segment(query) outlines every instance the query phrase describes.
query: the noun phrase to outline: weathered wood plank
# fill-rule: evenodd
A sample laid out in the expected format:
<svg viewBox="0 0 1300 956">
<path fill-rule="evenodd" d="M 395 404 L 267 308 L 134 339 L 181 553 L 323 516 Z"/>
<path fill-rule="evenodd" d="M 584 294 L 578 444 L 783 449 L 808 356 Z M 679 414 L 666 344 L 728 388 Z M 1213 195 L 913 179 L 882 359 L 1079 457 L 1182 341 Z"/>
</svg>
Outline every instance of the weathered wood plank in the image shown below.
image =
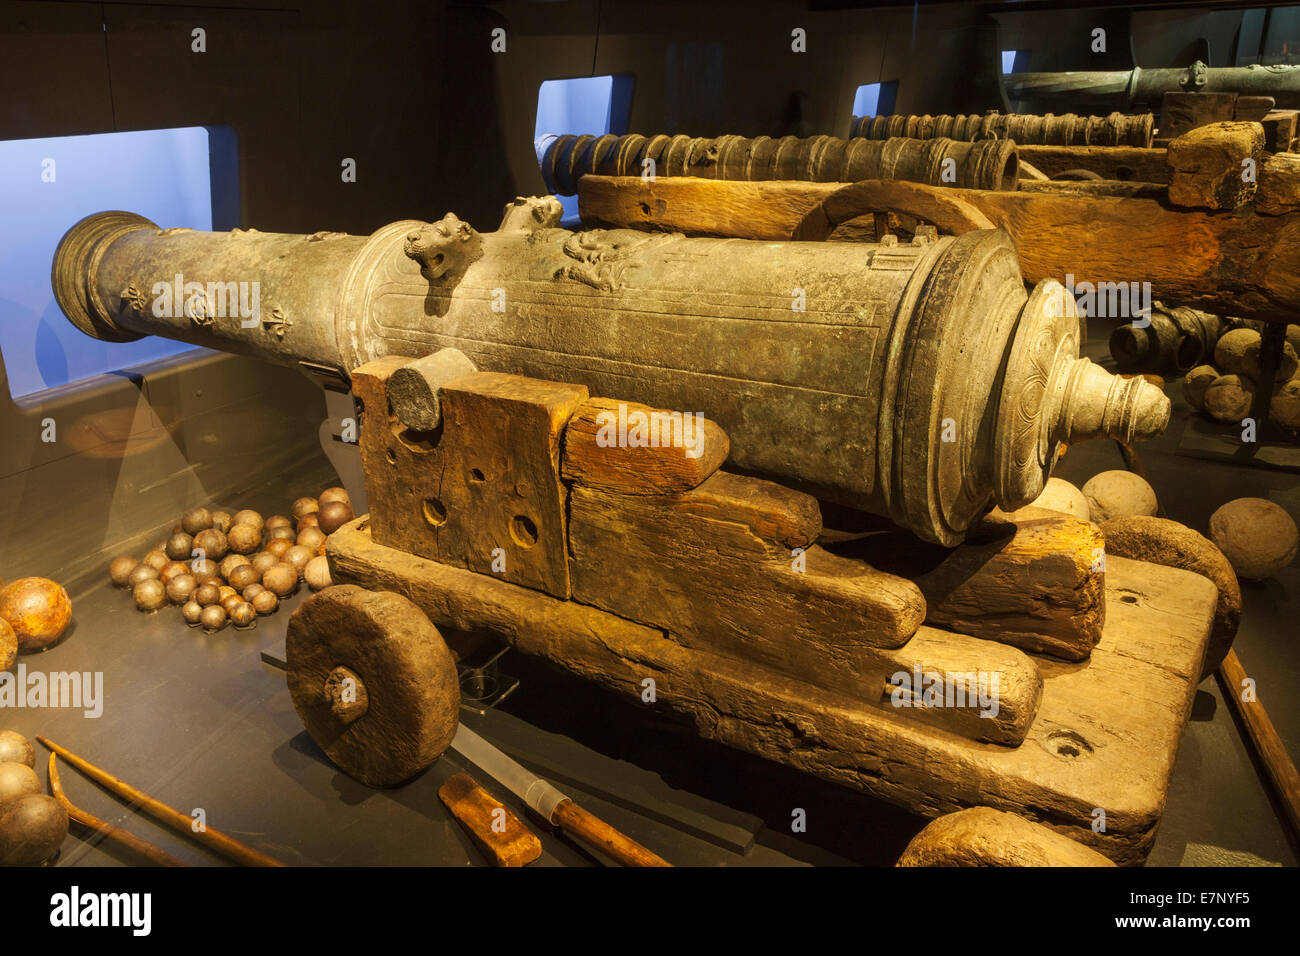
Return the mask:
<svg viewBox="0 0 1300 956">
<path fill-rule="evenodd" d="M 1269 156 L 1259 168 L 1259 180 L 1255 207 L 1257 211 L 1266 215 L 1280 215 L 1300 210 L 1300 154 L 1287 152 Z"/>
<path fill-rule="evenodd" d="M 754 535 L 769 546 L 790 550 L 807 547 L 816 541 L 822 530 L 820 505 L 811 496 L 777 483 L 745 477 L 726 472 L 718 472 L 690 494 L 676 496 L 669 502 L 661 502 L 680 515 L 692 515 L 711 520 L 743 524 Z"/>
<path fill-rule="evenodd" d="M 1112 197 L 1161 199 L 1166 195 L 1168 187 L 1162 184 L 1137 181 L 1091 180 L 1045 180 L 1047 181 L 1021 182 L 1020 191 L 1030 193 L 1039 193 L 1086 198 Z"/>
<path fill-rule="evenodd" d="M 571 494 L 570 539 L 575 599 L 627 617 L 667 628 L 691 641 L 711 632 L 724 631 L 738 648 L 779 659 L 801 640 L 817 646 L 843 639 L 847 650 L 860 642 L 891 648 L 905 643 L 922 623 L 925 604 L 918 589 L 906 579 L 879 572 L 862 562 L 837 557 L 810 543 L 799 554 L 756 531 L 739 508 L 734 514 L 712 498 L 696 503 L 694 493 L 661 497 L 611 495 L 577 485 Z M 772 614 L 793 604 L 804 609 L 793 633 L 769 620 Z M 737 491 L 750 480 L 729 476 Z"/>
<path fill-rule="evenodd" d="M 986 807 L 976 807 L 939 817 L 922 829 L 909 843 L 897 862 L 898 867 L 973 866 L 1026 867 L 1065 867 L 1114 866 L 1113 860 L 1055 831 L 1015 814 Z"/>
<path fill-rule="evenodd" d="M 734 222 L 749 238 L 774 240 L 789 239 L 793 227 L 811 207 L 840 185 L 799 181 L 729 181 L 684 177 L 659 177 L 648 183 L 636 177 L 587 176 L 582 177 L 579 188 L 579 210 L 584 224 L 631 227 L 684 233 L 688 235 L 716 235 L 717 222 Z M 679 187 L 684 181 L 692 184 L 688 190 Z"/>
<path fill-rule="evenodd" d="M 1215 584 L 1218 596 L 1214 621 L 1201 674 L 1203 678 L 1213 674 L 1229 652 L 1239 626 L 1242 610 L 1241 588 L 1232 565 L 1214 543 L 1187 526 L 1162 517 L 1139 515 L 1125 515 L 1109 519 L 1101 525 L 1101 532 L 1105 538 L 1108 554 L 1179 568 L 1203 575 Z"/>
<path fill-rule="evenodd" d="M 997 673 L 1001 703 L 996 716 L 981 717 L 977 706 L 938 709 L 908 708 L 910 717 L 937 723 L 971 738 L 1013 743 L 1020 741 L 1036 706 L 1039 686 L 1035 665 L 1017 650 L 919 626 L 926 611 L 919 590 L 909 581 L 811 545 L 797 554 L 742 520 L 745 511 L 689 494 L 657 497 L 608 495 L 578 486 L 571 491 L 569 527 L 574 599 L 634 620 L 661 627 L 686 645 L 751 660 L 818 685 L 837 688 L 873 706 L 894 707 L 900 698 L 889 687 L 898 673 Z M 734 488 L 765 484 L 729 475 L 723 480 Z M 717 497 L 712 478 L 701 489 Z"/>
<path fill-rule="evenodd" d="M 1229 213 L 1176 209 L 1154 199 L 1100 198 L 1088 200 L 1047 195 L 964 191 L 967 198 L 1014 238 L 1026 282 L 1072 275 L 1076 289 L 1080 283 L 1150 282 L 1153 298 L 1214 313 L 1278 321 L 1294 318 L 1294 303 L 1300 300 L 1300 216 L 1258 216 L 1247 210 Z"/>
<path fill-rule="evenodd" d="M 1159 134 L 1162 140 L 1171 140 L 1196 128 L 1212 123 L 1231 121 L 1238 118 L 1236 114 L 1239 94 L 1232 92 L 1197 92 L 1193 93 L 1166 91 L 1162 99 L 1160 114 Z"/>
<path fill-rule="evenodd" d="M 1081 169 L 1093 172 L 1105 180 L 1131 180 L 1160 183 L 1168 183 L 1168 172 L 1165 149 L 1132 147 L 1029 145 L 1018 144 L 1018 155 L 1051 178 L 1070 170 Z"/>
<path fill-rule="evenodd" d="M 1265 132 L 1265 147 L 1268 152 L 1275 154 L 1290 152 L 1292 144 L 1296 137 L 1297 123 L 1300 118 L 1300 111 L 1288 109 L 1286 110 L 1272 110 L 1260 120 Z"/>
<path fill-rule="evenodd" d="M 374 544 L 363 516 L 331 535 L 327 547 L 334 579 L 405 594 L 441 627 L 493 631 L 525 653 L 540 655 L 633 700 L 641 700 L 646 678 L 655 680 L 657 703 L 691 721 L 700 735 L 859 790 L 930 817 L 981 804 L 1021 814 L 1093 847 L 1120 864 L 1139 864 L 1149 852 L 1164 806 L 1175 753 L 1189 714 L 1217 595 L 1213 584 L 1198 574 L 1117 558 L 1107 560 L 1107 628 L 1087 664 L 1039 660 L 1044 686 L 1043 699 L 1025 742 L 1016 748 L 976 743 L 885 710 L 864 706 L 859 698 L 812 685 L 746 661 L 683 646 L 658 631 L 598 610 Z M 1093 831 L 1096 808 L 1106 812 L 1105 832 Z"/>
<path fill-rule="evenodd" d="M 671 494 L 695 489 L 718 470 L 729 454 L 729 440 L 722 428 L 701 414 L 657 409 L 636 403 L 594 397 L 577 408 L 564 431 L 561 474 L 567 480 L 621 494 Z"/>
<path fill-rule="evenodd" d="M 521 867 L 539 858 L 543 848 L 538 837 L 528 829 L 510 809 L 494 798 L 466 773 L 456 773 L 449 777 L 438 790 L 439 799 L 465 828 L 481 851 L 498 867 Z"/>
<path fill-rule="evenodd" d="M 1258 168 L 1264 161 L 1264 132 L 1261 124 L 1250 122 L 1221 122 L 1195 128 L 1171 141 L 1167 149 L 1167 159 L 1170 169 L 1168 199 L 1172 205 L 1213 210 L 1233 210 L 1253 201 L 1257 188 Z"/>
<path fill-rule="evenodd" d="M 1013 237 L 1026 282 L 1072 276 L 1076 289 L 1081 283 L 1150 282 L 1153 298 L 1210 312 L 1274 321 L 1292 321 L 1300 294 L 1300 215 L 1260 216 L 1248 208 L 1232 213 L 1176 208 L 1158 199 L 1101 197 L 1096 198 L 985 190 L 944 189 L 942 197 L 966 202 Z M 726 236 L 750 237 L 748 220 L 742 215 L 710 216 L 707 201 L 691 202 L 690 225 L 694 231 Z M 684 199 L 698 188 L 692 179 L 659 178 L 653 187 L 664 202 L 663 215 L 655 218 L 653 228 L 675 230 L 681 227 L 675 216 Z M 795 236 L 800 227 L 791 214 L 791 203 L 805 202 L 808 221 L 827 219 L 812 200 L 820 190 L 823 200 L 844 186 L 836 184 L 790 183 L 790 202 L 779 208 L 790 228 L 786 236 Z M 602 177 L 584 177 L 580 186 L 588 202 L 596 202 L 597 192 L 614 199 Z M 640 179 L 619 182 L 618 203 L 634 202 Z M 736 196 L 744 198 L 746 183 L 714 182 L 713 189 L 736 189 Z M 627 216 L 620 222 L 648 228 L 645 215 Z M 768 219 L 763 238 L 774 238 L 776 213 Z M 603 204 L 606 216 L 617 216 L 615 203 Z M 920 184 L 905 184 L 909 191 L 934 189 Z M 785 183 L 768 183 L 774 189 Z"/>
<path fill-rule="evenodd" d="M 1105 619 L 1104 542 L 1100 529 L 1090 523 L 1030 507 L 1017 512 L 1015 520 L 986 518 L 940 566 L 915 580 L 926 598 L 928 623 L 1070 660 L 1085 660 L 1101 637 Z"/>
<path fill-rule="evenodd" d="M 384 383 L 402 363 L 389 358 L 361 366 L 352 372 L 353 388 L 366 410 L 360 442 L 375 538 L 388 545 L 565 597 L 569 594 L 566 520 L 566 488 L 559 475 L 561 435 L 574 410 L 588 398 L 587 388 L 498 373 L 473 373 L 441 386 L 441 428 L 431 432 L 411 432 L 389 413 Z"/>
</svg>

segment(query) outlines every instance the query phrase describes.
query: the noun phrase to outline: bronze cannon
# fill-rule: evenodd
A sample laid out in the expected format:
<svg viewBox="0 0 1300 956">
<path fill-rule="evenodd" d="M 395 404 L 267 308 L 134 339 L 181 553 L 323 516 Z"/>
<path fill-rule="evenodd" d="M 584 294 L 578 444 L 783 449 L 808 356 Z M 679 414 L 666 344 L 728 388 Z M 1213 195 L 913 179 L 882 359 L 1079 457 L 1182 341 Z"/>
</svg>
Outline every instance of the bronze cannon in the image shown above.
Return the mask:
<svg viewBox="0 0 1300 956">
<path fill-rule="evenodd" d="M 351 388 L 362 412 L 359 445 L 369 508 L 324 540 L 331 585 L 298 608 L 288 626 L 286 665 L 290 698 L 313 739 L 340 769 L 371 785 L 398 785 L 430 766 L 453 738 L 458 692 L 451 646 L 463 660 L 481 638 L 542 659 L 685 724 L 700 736 L 932 816 L 979 804 L 1032 815 L 1121 862 L 1139 862 L 1149 850 L 1210 631 L 1216 588 L 1202 576 L 1107 554 L 1097 526 L 1064 514 L 985 515 L 991 502 L 1012 509 L 1037 495 L 1063 442 L 1104 434 L 1128 441 L 1159 432 L 1170 414 L 1164 393 L 1140 378 L 1120 379 L 1078 356 L 1079 318 L 1063 286 L 1047 279 L 1027 293 L 1008 234 L 989 228 L 944 238 L 921 226 L 911 242 L 843 243 L 696 238 L 623 229 L 562 230 L 557 199 L 515 200 L 495 232 L 480 234 L 456 218 L 391 223 L 368 237 L 174 231 L 122 211 L 92 215 L 69 231 L 54 258 L 53 287 L 68 317 L 88 334 L 119 340 L 154 333 L 328 375 Z M 845 538 L 824 527 L 822 504 L 808 492 L 891 518 L 905 529 Z M 630 441 L 635 417 L 693 424 L 694 445 Z M 1147 699 L 1113 693 L 1116 671 L 1157 690 Z M 1095 832 L 1086 808 L 1117 807 L 1106 833 Z M 922 552 L 940 562 L 920 575 L 907 562 Z M 953 548 L 927 549 L 908 531 Z"/>
<path fill-rule="evenodd" d="M 1291 109 L 1300 105 L 1300 65 L 1250 65 L 1229 67 L 1210 67 L 1200 60 L 1185 68 L 1139 68 L 1122 71 L 1035 72 L 1011 74 L 1004 77 L 1006 92 L 1011 99 L 1049 106 L 1057 104 L 1086 104 L 1092 107 L 1130 109 L 1139 104 L 1158 105 L 1166 92 L 1226 92 L 1257 96 L 1272 96 L 1278 108 Z"/>
<path fill-rule="evenodd" d="M 548 198 L 512 202 L 496 232 L 480 233 L 450 214 L 437 223 L 401 220 L 364 237 L 333 233 L 302 235 L 164 229 L 131 212 L 104 212 L 85 218 L 64 236 L 53 263 L 52 285 L 64 313 L 88 335 L 117 342 L 154 334 L 348 380 L 353 368 L 385 356 L 421 357 L 445 348 L 459 349 L 481 369 L 580 384 L 597 394 L 703 414 L 727 430 L 734 466 L 889 519 L 931 541 L 954 546 L 991 503 L 1014 510 L 1040 493 L 1060 444 L 1105 434 L 1125 442 L 1152 437 L 1168 423 L 1169 402 L 1142 379 L 1119 379 L 1078 355 L 1078 321 L 1073 302 L 1057 282 L 1046 279 L 1027 295 L 1011 240 L 999 229 L 941 238 L 924 228 L 911 243 L 859 244 L 696 238 L 623 229 L 571 231 L 559 227 L 559 201 Z"/>
<path fill-rule="evenodd" d="M 709 139 L 679 135 L 555 135 L 545 139 L 537 154 L 547 188 L 558 195 L 576 195 L 578 180 L 585 174 L 616 176 L 690 176 L 731 181 L 800 180 L 820 182 L 852 182 L 869 179 L 890 179 L 966 188 L 1016 190 L 1020 178 L 1016 143 L 1004 139 L 973 142 L 939 137 L 924 139 L 901 135 L 886 139 L 844 138 L 824 135 L 802 138 L 793 136 L 748 138 L 731 134 Z"/>
<path fill-rule="evenodd" d="M 1150 113 L 1129 116 L 1114 112 L 1106 116 L 1083 116 L 1071 113 L 1057 115 L 1009 114 L 993 111 L 982 114 L 964 114 L 916 115 L 898 114 L 857 117 L 853 122 L 851 136 L 874 140 L 886 140 L 897 136 L 923 139 L 946 138 L 962 141 L 1009 139 L 1020 145 L 1058 145 L 1151 147 L 1154 135 L 1154 116 Z"/>
</svg>

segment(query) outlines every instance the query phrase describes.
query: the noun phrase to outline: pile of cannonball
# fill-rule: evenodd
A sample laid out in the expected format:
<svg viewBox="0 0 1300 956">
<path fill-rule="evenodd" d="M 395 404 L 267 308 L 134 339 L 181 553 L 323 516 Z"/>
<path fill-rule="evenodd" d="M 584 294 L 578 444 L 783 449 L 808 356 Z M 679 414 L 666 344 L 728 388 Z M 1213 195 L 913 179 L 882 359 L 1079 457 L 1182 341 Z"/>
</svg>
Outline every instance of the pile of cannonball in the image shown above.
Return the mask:
<svg viewBox="0 0 1300 956">
<path fill-rule="evenodd" d="M 1223 423 L 1238 424 L 1250 416 L 1262 369 L 1262 337 L 1257 330 L 1239 327 L 1226 333 L 1219 340 L 1214 351 L 1214 362 L 1196 367 L 1187 372 L 1183 382 L 1184 396 L 1192 407 Z M 1296 360 L 1300 347 L 1300 327 L 1289 326 L 1274 382 L 1269 417 L 1276 424 L 1293 431 L 1300 430 L 1300 363 Z"/>
<path fill-rule="evenodd" d="M 296 592 L 301 581 L 316 591 L 331 584 L 325 550 L 326 537 L 354 517 L 348 493 L 342 488 L 333 486 L 316 497 L 302 497 L 293 502 L 290 514 L 265 517 L 253 510 L 227 511 L 197 507 L 185 512 L 167 540 L 159 542 L 141 559 L 122 554 L 110 563 L 109 573 L 114 585 L 131 590 L 137 609 L 153 613 L 169 604 L 178 606 L 187 625 L 215 632 L 230 624 L 241 630 L 255 626 L 257 618 L 275 613 L 281 600 Z"/>
<path fill-rule="evenodd" d="M 1049 478 L 1042 493 L 1027 507 L 1041 508 L 1062 513 L 1098 524 L 1119 517 L 1157 515 L 1158 504 L 1155 492 L 1149 483 L 1139 476 L 1126 470 L 1108 470 L 1095 475 L 1080 488 L 1058 477 Z"/>
<path fill-rule="evenodd" d="M 14 731 L 0 731 L 0 865 L 33 865 L 47 861 L 56 854 L 69 830 L 69 818 L 64 808 L 54 797 L 44 794 L 34 769 L 36 752 L 28 740 Z"/>
</svg>

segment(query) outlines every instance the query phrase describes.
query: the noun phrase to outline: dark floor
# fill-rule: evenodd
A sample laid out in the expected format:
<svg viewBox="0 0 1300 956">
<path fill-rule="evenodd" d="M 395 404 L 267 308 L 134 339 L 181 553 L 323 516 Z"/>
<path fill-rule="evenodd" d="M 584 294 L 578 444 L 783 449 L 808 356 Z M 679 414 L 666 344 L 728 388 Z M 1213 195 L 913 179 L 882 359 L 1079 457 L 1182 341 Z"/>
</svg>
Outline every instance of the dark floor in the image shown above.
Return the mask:
<svg viewBox="0 0 1300 956">
<path fill-rule="evenodd" d="M 282 671 L 263 662 L 261 651 L 282 644 L 288 616 L 308 595 L 304 589 L 247 632 L 228 627 L 213 635 L 186 626 L 173 606 L 148 616 L 137 611 L 128 592 L 112 587 L 104 573 L 67 583 L 74 608 L 74 624 L 60 643 L 40 654 L 19 658 L 27 672 L 103 674 L 103 716 L 88 719 L 81 710 L 21 709 L 0 713 L 0 728 L 51 739 L 151 795 L 189 814 L 202 809 L 207 824 L 293 865 L 483 865 L 487 862 L 439 802 L 436 789 L 451 774 L 465 769 L 523 818 L 523 806 L 451 751 L 427 773 L 400 789 L 373 791 L 335 770 L 303 729 L 288 695 Z M 582 775 L 593 780 L 589 790 L 570 780 L 562 785 L 581 805 L 681 865 L 755 865 L 849 862 L 820 848 L 764 831 L 746 854 L 735 850 L 763 827 L 753 816 L 662 784 L 654 776 L 583 748 Z M 60 778 L 71 802 L 195 865 L 221 864 L 221 859 L 129 808 L 63 763 Z M 565 701 L 560 717 L 579 715 L 595 728 L 607 723 L 610 702 L 567 675 L 551 672 L 529 677 L 506 703 L 526 710 L 542 701 Z M 223 504 L 230 508 L 252 507 L 266 514 L 287 512 L 291 500 L 337 482 L 323 458 L 303 466 L 301 472 Z M 574 760 L 568 740 L 550 744 L 505 711 L 479 730 L 507 749 L 514 738 L 542 747 L 539 758 Z M 131 861 L 123 852 L 73 836 L 64 843 L 57 865 L 120 865 Z M 604 862 L 566 839 L 545 832 L 533 821 L 545 847 L 540 865 L 584 865 Z M 759 776 L 795 786 L 803 778 L 752 759 Z M 165 529 L 151 529 L 135 550 L 143 553 Z M 705 836 L 693 836 L 665 820 L 695 823 Z M 46 778 L 48 752 L 38 746 L 37 775 Z M 816 783 L 847 804 L 853 797 Z M 671 745 L 681 746 L 680 736 L 669 731 Z M 509 672 L 518 658 L 506 657 Z"/>
<path fill-rule="evenodd" d="M 1148 865 L 1297 864 L 1297 850 L 1288 840 L 1273 802 L 1213 677 L 1200 685 L 1189 726 L 1178 754 L 1166 814 Z M 1288 510 L 1300 523 L 1300 473 L 1189 457 L 1176 453 L 1192 411 L 1182 399 L 1180 380 L 1165 388 L 1174 405 L 1171 423 L 1161 438 L 1138 446 L 1142 461 L 1166 515 L 1206 535 L 1211 514 L 1226 501 L 1241 497 L 1267 497 Z M 1260 699 L 1294 759 L 1300 752 L 1300 703 L 1292 692 L 1300 678 L 1300 566 L 1293 565 L 1264 583 L 1242 582 L 1243 616 L 1234 647 L 1247 674 L 1255 680 Z M 1099 471 L 1126 467 L 1115 443 L 1098 440 L 1070 447 L 1054 474 L 1080 486 Z M 1102 329 L 1084 347 L 1084 354 L 1113 370 Z"/>
<path fill-rule="evenodd" d="M 21 710 L 4 713 L 0 725 L 30 736 L 44 734 L 186 813 L 201 807 L 209 824 L 292 864 L 410 864 L 481 865 L 485 861 L 436 798 L 438 784 L 465 765 L 453 751 L 414 783 L 387 792 L 368 789 L 333 769 L 302 729 L 279 670 L 261 661 L 260 650 L 281 643 L 289 611 L 306 597 L 301 593 L 251 631 L 225 630 L 213 636 L 185 627 L 174 607 L 147 617 L 135 611 L 129 596 L 99 576 L 70 584 L 76 623 L 68 638 L 44 654 L 20 659 L 29 670 L 103 672 L 105 684 L 103 716 L 95 720 L 67 710 Z M 643 713 L 555 670 L 510 654 L 502 666 L 521 683 L 483 729 L 501 743 L 537 746 L 539 759 L 576 761 L 591 778 L 591 785 L 563 784 L 579 801 L 675 863 L 705 865 L 889 864 L 923 822 L 886 805 L 645 720 Z M 1153 865 L 1244 864 L 1294 865 L 1298 860 L 1214 679 L 1203 683 L 1177 761 L 1165 819 L 1149 862 Z M 1293 566 L 1272 581 L 1245 589 L 1245 611 L 1236 649 L 1292 754 L 1300 753 L 1300 706 L 1292 696 L 1300 667 L 1295 621 L 1300 620 L 1300 568 Z M 1145 464 L 1169 516 L 1204 531 L 1210 513 L 1225 500 L 1245 495 L 1271 497 L 1296 513 L 1300 506 L 1300 476 L 1175 456 L 1186 409 L 1176 397 L 1175 418 L 1166 436 L 1142 449 Z M 124 806 L 66 766 L 60 773 L 72 801 L 197 865 L 221 861 Z M 336 481 L 322 457 L 228 505 L 283 513 L 293 499 Z M 1072 448 L 1057 473 L 1080 484 L 1096 471 L 1124 466 L 1113 443 L 1097 442 Z M 670 821 L 693 815 L 721 832 L 760 831 L 748 855 L 709 835 L 688 835 Z M 129 858 L 70 836 L 58 865 L 119 864 Z M 562 838 L 543 832 L 544 865 L 601 863 Z M 790 834 L 790 807 L 807 810 L 807 833 Z M 548 744 L 531 727 L 561 735 Z M 44 779 L 46 752 L 39 750 L 38 771 Z M 498 793 L 521 817 L 518 803 Z"/>
</svg>

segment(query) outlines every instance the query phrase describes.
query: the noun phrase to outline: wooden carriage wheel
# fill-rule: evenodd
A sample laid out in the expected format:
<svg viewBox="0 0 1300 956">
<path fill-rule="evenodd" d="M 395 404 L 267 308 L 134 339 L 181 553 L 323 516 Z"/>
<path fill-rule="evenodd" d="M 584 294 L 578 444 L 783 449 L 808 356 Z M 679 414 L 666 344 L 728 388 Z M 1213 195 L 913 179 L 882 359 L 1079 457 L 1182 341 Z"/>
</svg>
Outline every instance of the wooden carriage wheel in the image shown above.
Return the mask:
<svg viewBox="0 0 1300 956">
<path fill-rule="evenodd" d="M 957 235 L 980 229 L 997 228 L 977 207 L 957 197 L 945 195 L 946 189 L 902 181 L 866 180 L 848 185 L 830 194 L 806 213 L 794 230 L 791 238 L 798 241 L 824 241 L 842 224 L 864 215 L 892 212 L 917 218 L 936 226 L 940 231 Z"/>
<path fill-rule="evenodd" d="M 430 766 L 447 749 L 457 729 L 460 698 L 455 660 L 436 627 L 416 605 L 400 595 L 341 584 L 321 591 L 294 611 L 287 628 L 287 681 L 293 703 L 309 734 L 339 768 L 359 781 L 372 786 L 391 786 L 404 782 Z"/>
</svg>

